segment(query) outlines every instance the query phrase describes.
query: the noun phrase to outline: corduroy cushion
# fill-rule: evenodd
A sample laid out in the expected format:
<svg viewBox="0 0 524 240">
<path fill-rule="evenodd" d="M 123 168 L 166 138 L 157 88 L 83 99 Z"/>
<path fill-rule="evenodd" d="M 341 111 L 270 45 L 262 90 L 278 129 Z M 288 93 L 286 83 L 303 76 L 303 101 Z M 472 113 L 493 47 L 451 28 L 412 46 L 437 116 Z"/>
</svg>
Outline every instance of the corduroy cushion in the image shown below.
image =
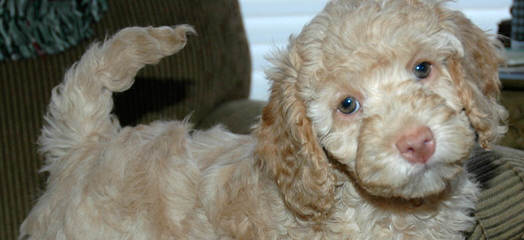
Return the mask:
<svg viewBox="0 0 524 240">
<path fill-rule="evenodd" d="M 16 61 L 0 61 L 0 239 L 15 239 L 19 226 L 40 193 L 45 176 L 38 173 L 42 160 L 36 152 L 36 140 L 39 134 L 45 109 L 50 97 L 51 89 L 61 81 L 64 73 L 81 55 L 92 40 L 101 40 L 122 28 L 129 26 L 155 26 L 187 23 L 194 26 L 199 35 L 190 37 L 188 46 L 177 55 L 163 59 L 159 65 L 146 68 L 140 72 L 134 87 L 125 93 L 116 95 L 116 113 L 124 125 L 161 119 L 183 118 L 191 112 L 193 122 L 198 122 L 216 108 L 219 104 L 232 100 L 244 98 L 249 95 L 250 75 L 250 62 L 249 51 L 237 0 L 165 0 L 143 1 L 111 0 L 107 11 L 101 20 L 92 26 L 96 36 L 60 54 Z"/>
<path fill-rule="evenodd" d="M 476 178 L 481 185 L 482 190 L 476 208 L 475 216 L 478 221 L 468 240 L 505 240 L 522 239 L 524 236 L 524 152 L 522 151 L 505 147 L 495 147 L 493 151 L 484 151 L 479 148 L 476 149 L 473 157 L 468 162 L 468 169 Z"/>
</svg>

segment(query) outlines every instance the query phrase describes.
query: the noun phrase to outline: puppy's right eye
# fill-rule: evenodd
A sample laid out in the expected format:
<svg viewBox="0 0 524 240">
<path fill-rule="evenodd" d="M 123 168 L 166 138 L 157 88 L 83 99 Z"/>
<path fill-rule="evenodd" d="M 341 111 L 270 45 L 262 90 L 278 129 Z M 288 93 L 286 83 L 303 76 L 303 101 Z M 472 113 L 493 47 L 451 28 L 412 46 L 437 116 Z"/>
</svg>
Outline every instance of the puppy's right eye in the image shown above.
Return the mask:
<svg viewBox="0 0 524 240">
<path fill-rule="evenodd" d="M 425 79 L 430 77 L 432 71 L 432 67 L 431 63 L 427 62 L 423 62 L 419 63 L 413 67 L 413 72 L 416 78 L 420 80 Z"/>
<path fill-rule="evenodd" d="M 344 114 L 351 114 L 357 112 L 360 108 L 360 104 L 358 100 L 356 98 L 352 97 L 346 97 L 340 104 L 337 110 Z"/>
</svg>

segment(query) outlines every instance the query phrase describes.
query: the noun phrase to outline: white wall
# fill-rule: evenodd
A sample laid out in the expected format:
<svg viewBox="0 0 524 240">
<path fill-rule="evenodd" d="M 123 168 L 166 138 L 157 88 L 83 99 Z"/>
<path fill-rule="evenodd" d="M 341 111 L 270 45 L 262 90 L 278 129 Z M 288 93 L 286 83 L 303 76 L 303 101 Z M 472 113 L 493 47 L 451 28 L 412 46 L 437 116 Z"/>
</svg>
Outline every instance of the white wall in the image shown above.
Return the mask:
<svg viewBox="0 0 524 240">
<path fill-rule="evenodd" d="M 264 58 L 267 55 L 274 49 L 285 46 L 288 38 L 290 34 L 297 34 L 306 23 L 311 20 L 314 15 L 321 10 L 328 0 L 240 0 L 245 25 L 250 45 L 253 67 L 251 93 L 250 99 L 267 100 L 269 95 L 269 86 L 268 82 L 265 78 L 263 71 L 268 65 Z M 497 25 L 500 20 L 510 18 L 509 10 L 512 0 L 456 0 L 458 1 L 448 3 L 448 6 L 462 11 L 476 24 L 481 28 L 491 33 L 497 32 Z"/>
</svg>

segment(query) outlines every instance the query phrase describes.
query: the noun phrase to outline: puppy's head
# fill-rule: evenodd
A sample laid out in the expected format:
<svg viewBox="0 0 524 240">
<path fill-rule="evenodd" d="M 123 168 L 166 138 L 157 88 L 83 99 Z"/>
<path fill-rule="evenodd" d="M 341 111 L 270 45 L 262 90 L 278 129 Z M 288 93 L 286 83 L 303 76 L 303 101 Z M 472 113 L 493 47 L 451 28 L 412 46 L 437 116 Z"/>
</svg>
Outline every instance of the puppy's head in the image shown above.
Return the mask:
<svg viewBox="0 0 524 240">
<path fill-rule="evenodd" d="M 486 149 L 505 132 L 506 111 L 496 102 L 499 92 L 498 65 L 501 61 L 496 47 L 487 36 L 460 13 L 444 8 L 443 1 L 429 0 L 334 0 L 295 38 L 291 38 L 289 46 L 274 58 L 274 67 L 266 74 L 273 82 L 270 99 L 256 132 L 259 141 L 257 152 L 259 164 L 273 176 L 288 206 L 299 215 L 305 217 L 320 217 L 330 209 L 333 203 L 335 178 L 328 156 L 346 169 L 361 187 L 373 195 L 409 199 L 426 197 L 444 191 L 462 170 L 462 166 L 476 140 Z"/>
</svg>

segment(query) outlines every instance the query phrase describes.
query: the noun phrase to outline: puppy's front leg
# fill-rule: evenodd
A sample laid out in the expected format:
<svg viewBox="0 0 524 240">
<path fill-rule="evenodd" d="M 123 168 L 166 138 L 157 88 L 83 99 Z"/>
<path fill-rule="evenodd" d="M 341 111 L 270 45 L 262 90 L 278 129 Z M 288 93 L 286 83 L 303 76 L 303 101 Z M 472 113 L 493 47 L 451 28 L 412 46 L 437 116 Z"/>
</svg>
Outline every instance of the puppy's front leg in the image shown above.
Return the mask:
<svg viewBox="0 0 524 240">
<path fill-rule="evenodd" d="M 164 57 L 176 53 L 185 46 L 187 39 L 186 35 L 194 32 L 193 28 L 187 25 L 179 25 L 173 28 L 169 27 L 132 27 L 123 29 L 108 40 L 101 44 L 95 43 L 85 52 L 80 61 L 75 64 L 68 70 L 62 83 L 53 90 L 52 98 L 45 118 L 46 122 L 39 140 L 41 151 L 46 154 L 48 165 L 66 155 L 68 151 L 76 145 L 81 144 L 95 136 L 99 142 L 101 138 L 110 137 L 120 128 L 118 122 L 111 118 L 111 112 L 113 107 L 112 92 L 126 90 L 131 86 L 138 71 L 147 64 L 154 64 Z"/>
</svg>

